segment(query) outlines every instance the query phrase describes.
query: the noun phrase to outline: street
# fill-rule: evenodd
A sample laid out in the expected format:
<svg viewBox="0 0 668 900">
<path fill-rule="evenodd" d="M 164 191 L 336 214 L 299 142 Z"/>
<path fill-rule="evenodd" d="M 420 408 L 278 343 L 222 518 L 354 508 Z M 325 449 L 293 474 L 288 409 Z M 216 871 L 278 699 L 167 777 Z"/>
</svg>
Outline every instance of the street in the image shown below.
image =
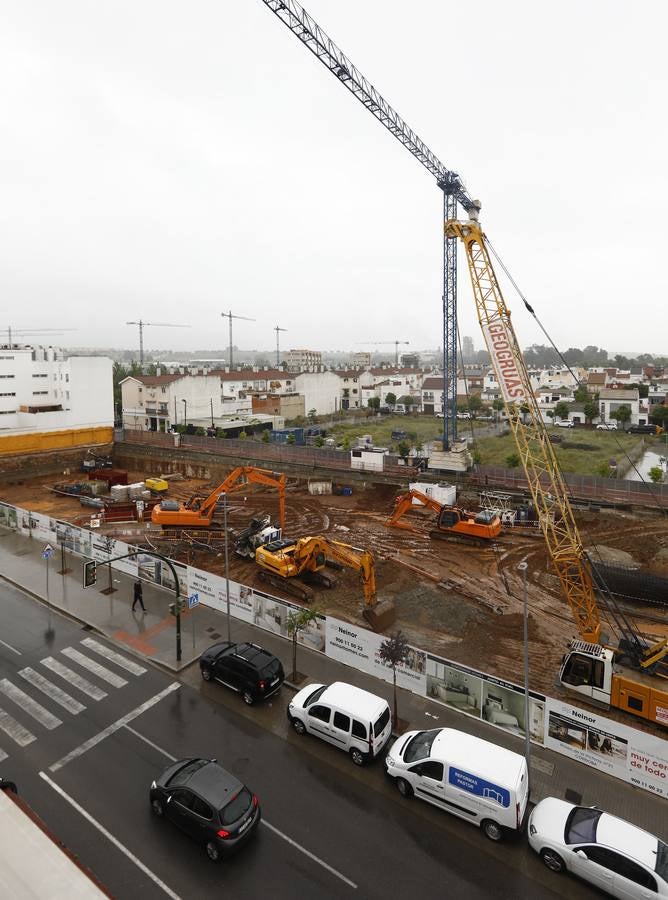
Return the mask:
<svg viewBox="0 0 668 900">
<path fill-rule="evenodd" d="M 270 705 L 246 708 L 234 693 L 200 682 L 198 669 L 191 669 L 183 683 L 131 655 L 3 584 L 3 633 L 0 645 L 0 751 L 3 777 L 16 781 L 20 792 L 64 844 L 119 898 L 201 897 L 223 888 L 238 897 L 346 897 L 383 898 L 401 891 L 425 897 L 557 898 L 566 889 L 574 900 L 593 895 L 584 884 L 550 874 L 521 839 L 497 845 L 486 840 L 479 830 L 423 804 L 404 800 L 385 776 L 381 759 L 361 770 L 330 746 L 291 733 L 284 713 L 290 693 L 285 686 Z M 256 835 L 237 855 L 221 864 L 210 863 L 203 849 L 150 811 L 147 792 L 152 779 L 174 759 L 188 756 L 213 757 L 248 784 L 261 800 L 264 821 Z"/>
</svg>

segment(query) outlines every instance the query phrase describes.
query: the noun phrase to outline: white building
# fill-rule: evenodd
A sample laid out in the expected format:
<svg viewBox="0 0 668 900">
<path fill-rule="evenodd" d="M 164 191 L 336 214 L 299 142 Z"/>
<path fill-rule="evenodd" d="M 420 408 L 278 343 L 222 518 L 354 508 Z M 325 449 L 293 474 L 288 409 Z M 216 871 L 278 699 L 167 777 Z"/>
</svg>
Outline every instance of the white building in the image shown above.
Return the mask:
<svg viewBox="0 0 668 900">
<path fill-rule="evenodd" d="M 294 372 L 316 372 L 322 367 L 322 352 L 305 349 L 290 349 L 285 356 L 286 363 L 289 371 Z"/>
<path fill-rule="evenodd" d="M 0 454 L 27 452 L 109 443 L 113 440 L 114 411 L 113 406 L 113 364 L 111 359 L 104 357 L 73 356 L 66 358 L 60 348 L 11 344 L 0 346 Z"/>
<path fill-rule="evenodd" d="M 296 391 L 304 396 L 304 408 L 307 414 L 314 408 L 317 415 L 327 415 L 339 411 L 341 404 L 342 384 L 337 374 L 331 371 L 320 371 L 322 372 L 304 373 L 299 374 L 294 378 Z"/>
<path fill-rule="evenodd" d="M 629 407 L 631 411 L 631 417 L 627 424 L 647 424 L 647 412 L 640 416 L 640 402 L 638 389 L 628 389 L 606 388 L 599 391 L 599 413 L 601 422 L 607 422 L 614 421 L 611 417 L 611 413 L 615 412 L 623 406 Z"/>
<path fill-rule="evenodd" d="M 220 379 L 213 375 L 168 374 L 152 376 L 140 375 L 129 376 L 121 382 L 123 428 L 134 430 L 169 431 L 172 425 L 189 423 L 205 427 L 211 424 L 211 419 L 221 419 L 222 413 Z"/>
</svg>

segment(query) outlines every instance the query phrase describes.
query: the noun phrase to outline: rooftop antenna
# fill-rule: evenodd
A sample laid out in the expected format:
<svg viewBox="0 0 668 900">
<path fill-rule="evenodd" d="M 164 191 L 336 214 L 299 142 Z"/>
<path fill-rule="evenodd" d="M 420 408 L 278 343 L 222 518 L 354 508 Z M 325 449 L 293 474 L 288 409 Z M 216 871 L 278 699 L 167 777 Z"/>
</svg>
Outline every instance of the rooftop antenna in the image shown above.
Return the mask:
<svg viewBox="0 0 668 900">
<path fill-rule="evenodd" d="M 249 321 L 257 321 L 254 319 L 238 315 L 234 315 L 231 311 L 221 313 L 221 316 L 229 319 L 229 365 L 230 371 L 232 371 L 233 365 L 233 338 L 232 319 L 239 319 Z"/>
<path fill-rule="evenodd" d="M 148 322 L 141 320 L 125 322 L 129 325 L 139 325 L 140 360 L 139 361 L 141 366 L 143 366 L 144 357 L 143 338 L 143 328 L 146 326 L 190 328 L 190 325 L 156 322 Z"/>
<path fill-rule="evenodd" d="M 274 329 L 276 333 L 276 365 L 279 369 L 280 363 L 279 338 L 279 332 L 283 331 L 284 332 L 288 330 L 275 325 Z"/>
</svg>

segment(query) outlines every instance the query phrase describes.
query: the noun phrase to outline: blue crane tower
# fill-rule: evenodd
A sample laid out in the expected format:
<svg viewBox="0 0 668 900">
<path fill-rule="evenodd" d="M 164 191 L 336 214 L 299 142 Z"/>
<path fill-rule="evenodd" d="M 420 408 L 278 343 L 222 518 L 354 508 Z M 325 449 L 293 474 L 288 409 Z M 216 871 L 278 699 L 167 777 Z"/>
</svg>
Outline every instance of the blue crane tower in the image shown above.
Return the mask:
<svg viewBox="0 0 668 900">
<path fill-rule="evenodd" d="M 473 206 L 473 202 L 458 175 L 446 167 L 368 81 L 296 0 L 261 0 L 290 30 L 436 179 L 437 185 L 443 193 L 443 208 L 444 222 L 457 218 L 457 203 L 467 211 Z M 457 386 L 457 244 L 455 239 L 444 235 L 443 276 L 443 369 L 444 380 L 443 399 L 443 449 L 448 450 L 457 436 L 456 403 Z"/>
</svg>

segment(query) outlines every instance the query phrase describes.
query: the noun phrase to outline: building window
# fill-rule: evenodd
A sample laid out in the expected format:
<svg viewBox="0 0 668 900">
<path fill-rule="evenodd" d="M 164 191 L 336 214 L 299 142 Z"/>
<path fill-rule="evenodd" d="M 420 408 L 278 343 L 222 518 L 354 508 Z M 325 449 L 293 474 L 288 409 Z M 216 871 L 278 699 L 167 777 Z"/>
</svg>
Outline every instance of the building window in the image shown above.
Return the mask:
<svg viewBox="0 0 668 900">
<path fill-rule="evenodd" d="M 49 374 L 45 373 L 33 373 L 32 377 L 35 378 L 47 378 Z"/>
<path fill-rule="evenodd" d="M 14 378 L 14 375 L 12 374 L 0 374 L 0 378 L 6 378 L 4 379 L 10 378 Z"/>
<path fill-rule="evenodd" d="M 33 396 L 40 395 L 48 395 L 49 392 L 47 391 L 34 391 L 32 392 Z"/>
<path fill-rule="evenodd" d="M 0 397 L 13 397 L 17 396 L 15 392 L 3 392 L 5 393 L 0 393 Z"/>
<path fill-rule="evenodd" d="M 0 410 L 0 415 L 8 415 L 13 414 L 17 411 L 13 410 Z"/>
<path fill-rule="evenodd" d="M 65 381 L 68 382 L 69 382 L 69 373 L 66 373 L 65 376 Z"/>
</svg>

